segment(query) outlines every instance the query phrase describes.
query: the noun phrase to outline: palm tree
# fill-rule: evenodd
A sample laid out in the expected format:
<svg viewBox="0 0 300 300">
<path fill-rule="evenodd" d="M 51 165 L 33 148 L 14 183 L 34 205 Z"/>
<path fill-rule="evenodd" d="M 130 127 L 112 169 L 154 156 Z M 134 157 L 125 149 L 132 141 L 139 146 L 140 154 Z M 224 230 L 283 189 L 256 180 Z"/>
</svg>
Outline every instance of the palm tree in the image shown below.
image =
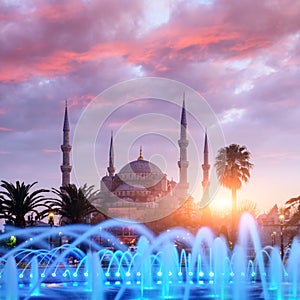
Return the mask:
<svg viewBox="0 0 300 300">
<path fill-rule="evenodd" d="M 56 199 L 52 199 L 46 203 L 49 205 L 53 211 L 57 212 L 60 216 L 60 224 L 71 224 L 86 223 L 86 218 L 92 213 L 97 211 L 95 207 L 91 204 L 97 197 L 97 191 L 93 191 L 93 186 L 88 187 L 85 185 L 82 187 L 78 188 L 73 184 L 67 184 L 69 185 L 61 186 L 60 190 L 53 188 L 52 191 L 59 197 Z"/>
<path fill-rule="evenodd" d="M 250 200 L 245 200 L 241 202 L 240 203 L 238 207 L 238 214 L 241 215 L 246 212 L 247 212 L 253 216 L 254 218 L 257 214 L 257 207 L 256 203 Z"/>
<path fill-rule="evenodd" d="M 16 184 L 11 183 L 2 180 L 1 187 L 5 189 L 4 191 L 0 191 L 0 218 L 5 219 L 7 223 L 11 223 L 15 226 L 20 227 L 26 227 L 25 215 L 29 213 L 36 219 L 42 219 L 47 214 L 47 209 L 40 211 L 38 210 L 46 207 L 44 201 L 47 199 L 42 195 L 49 190 L 41 189 L 36 190 L 30 194 L 30 190 L 37 182 L 32 183 L 27 185 L 16 180 Z"/>
<path fill-rule="evenodd" d="M 291 198 L 287 201 L 286 200 L 285 206 L 286 204 L 286 209 L 289 209 L 293 207 L 294 208 L 299 211 L 300 211 L 300 194 L 299 196 Z"/>
<path fill-rule="evenodd" d="M 220 184 L 227 188 L 231 189 L 232 193 L 232 221 L 235 217 L 237 212 L 237 190 L 241 188 L 243 182 L 248 183 L 250 176 L 250 169 L 254 166 L 250 161 L 250 153 L 245 146 L 240 146 L 236 144 L 232 144 L 228 146 L 221 148 L 218 152 L 215 163 L 216 170 L 217 174 Z"/>
<path fill-rule="evenodd" d="M 290 226 L 298 223 L 300 219 L 300 194 L 299 196 L 291 198 L 285 203 L 285 208 L 284 213 L 288 212 L 290 214 L 290 218 L 288 222 Z"/>
</svg>

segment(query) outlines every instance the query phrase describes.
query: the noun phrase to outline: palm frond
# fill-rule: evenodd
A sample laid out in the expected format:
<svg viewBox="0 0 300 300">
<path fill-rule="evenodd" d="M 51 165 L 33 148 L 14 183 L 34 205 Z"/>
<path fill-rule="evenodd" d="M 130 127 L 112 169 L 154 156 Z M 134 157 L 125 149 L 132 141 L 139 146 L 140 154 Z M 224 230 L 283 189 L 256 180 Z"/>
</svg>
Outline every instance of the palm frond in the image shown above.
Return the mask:
<svg viewBox="0 0 300 300">
<path fill-rule="evenodd" d="M 30 191 L 37 182 L 30 184 L 21 183 L 17 180 L 15 184 L 2 180 L 1 182 L 1 186 L 4 190 L 0 191 L 1 212 L 0 216 L 9 221 L 13 222 L 15 226 L 24 227 L 26 226 L 25 215 L 31 213 L 36 215 L 39 213 L 39 209 L 45 209 L 45 201 L 46 199 L 43 194 L 44 193 L 49 191 L 45 189 L 39 189 L 32 192 Z"/>
</svg>

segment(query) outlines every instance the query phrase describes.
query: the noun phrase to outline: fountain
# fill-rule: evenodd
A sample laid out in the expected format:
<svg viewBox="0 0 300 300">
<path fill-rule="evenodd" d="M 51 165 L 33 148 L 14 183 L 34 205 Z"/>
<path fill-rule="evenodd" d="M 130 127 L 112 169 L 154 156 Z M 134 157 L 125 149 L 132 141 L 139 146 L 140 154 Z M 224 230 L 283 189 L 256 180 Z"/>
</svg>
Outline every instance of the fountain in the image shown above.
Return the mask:
<svg viewBox="0 0 300 300">
<path fill-rule="evenodd" d="M 300 243 L 296 238 L 282 263 L 278 247 L 261 247 L 255 221 L 250 215 L 244 214 L 240 221 L 238 242 L 232 251 L 223 237 L 216 237 L 209 228 L 201 228 L 195 236 L 183 228 L 172 228 L 156 237 L 143 225 L 132 223 L 139 236 L 135 251 L 128 250 L 128 246 L 120 243 L 113 232 L 127 221 L 108 220 L 96 226 L 80 225 L 73 225 L 65 227 L 53 227 L 49 233 L 49 228 L 30 228 L 10 231 L 0 236 L 1 245 L 12 236 L 22 241 L 17 247 L 8 249 L 1 248 L 0 267 L 0 299 L 121 299 L 239 299 L 300 299 L 300 291 L 298 282 L 300 277 Z M 68 243 L 62 243 L 61 234 L 68 239 Z M 58 244 L 49 245 L 50 235 L 52 240 Z"/>
</svg>

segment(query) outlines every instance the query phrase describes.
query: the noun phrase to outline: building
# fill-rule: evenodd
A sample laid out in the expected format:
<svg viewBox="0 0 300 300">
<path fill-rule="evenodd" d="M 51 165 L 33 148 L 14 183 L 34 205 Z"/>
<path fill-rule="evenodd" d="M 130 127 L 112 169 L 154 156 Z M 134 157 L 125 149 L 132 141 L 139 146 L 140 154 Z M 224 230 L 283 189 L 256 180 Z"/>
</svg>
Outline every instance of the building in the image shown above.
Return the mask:
<svg viewBox="0 0 300 300">
<path fill-rule="evenodd" d="M 262 246 L 270 245 L 279 247 L 279 248 L 283 247 L 285 253 L 290 246 L 295 236 L 299 235 L 299 224 L 291 222 L 290 217 L 278 208 L 277 204 L 275 204 L 268 213 L 261 214 L 257 218 L 257 222 Z"/>
<path fill-rule="evenodd" d="M 100 191 L 99 200 L 95 206 L 108 217 L 132 219 L 143 222 L 147 222 L 160 219 L 175 211 L 184 204 L 189 197 L 188 169 L 189 165 L 188 156 L 187 119 L 185 104 L 185 99 L 183 99 L 181 113 L 178 145 L 179 147 L 179 159 L 177 163 L 179 171 L 179 181 L 178 183 L 173 180 L 168 178 L 167 174 L 163 173 L 159 167 L 143 157 L 142 147 L 140 147 L 140 152 L 136 160 L 129 162 L 117 172 L 114 162 L 114 144 L 113 133 L 111 136 L 109 148 L 107 174 L 100 181 Z M 63 162 L 61 167 L 62 177 L 62 185 L 70 184 L 70 177 L 71 167 L 69 158 L 71 149 L 69 135 L 70 129 L 69 127 L 67 105 L 65 109 L 63 132 L 63 144 L 61 147 L 63 154 Z M 203 173 L 203 179 L 202 184 L 204 192 L 203 196 L 208 204 L 209 198 L 209 175 L 208 142 L 207 133 L 205 133 Z"/>
</svg>

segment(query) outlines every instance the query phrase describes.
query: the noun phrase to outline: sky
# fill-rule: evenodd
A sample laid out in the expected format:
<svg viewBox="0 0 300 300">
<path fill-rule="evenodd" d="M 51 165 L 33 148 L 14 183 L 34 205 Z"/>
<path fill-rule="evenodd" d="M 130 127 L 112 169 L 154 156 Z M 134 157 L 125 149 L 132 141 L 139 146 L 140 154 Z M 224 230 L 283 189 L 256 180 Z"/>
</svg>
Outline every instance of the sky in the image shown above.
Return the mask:
<svg viewBox="0 0 300 300">
<path fill-rule="evenodd" d="M 292 0 L 247 0 L 159 1 L 141 0 L 133 1 L 53 0 L 37 1 L 5 0 L 0 3 L 0 179 L 12 182 L 19 180 L 28 183 L 38 181 L 36 187 L 43 188 L 59 187 L 61 182 L 60 165 L 62 161 L 60 146 L 62 142 L 62 127 L 65 101 L 68 100 L 71 140 L 75 139 L 76 129 L 82 117 L 98 95 L 109 90 L 120 94 L 119 86 L 132 80 L 154 77 L 176 81 L 180 87 L 184 86 L 200 94 L 217 119 L 223 135 L 225 146 L 234 143 L 247 146 L 251 154 L 251 160 L 254 165 L 249 182 L 237 193 L 240 201 L 249 200 L 255 202 L 260 212 L 268 211 L 276 203 L 281 207 L 289 198 L 299 195 L 300 145 L 300 83 L 300 2 Z M 114 98 L 101 98 L 100 105 L 112 108 L 113 115 L 99 116 L 104 122 L 98 129 L 94 152 L 99 179 L 106 174 L 108 149 L 111 129 L 119 139 L 115 148 L 116 166 L 118 171 L 128 160 L 137 159 L 139 146 L 143 144 L 143 156 L 158 164 L 170 179 L 178 180 L 178 155 L 177 137 L 168 140 L 168 134 L 179 135 L 180 106 L 170 104 L 181 103 L 184 89 L 175 98 L 164 101 L 152 99 L 152 94 L 142 95 L 140 101 L 127 92 L 123 105 L 118 106 Z M 199 172 L 193 193 L 195 199 L 201 198 L 201 161 L 205 123 L 201 119 L 193 123 L 193 104 L 187 91 L 188 128 L 194 150 L 199 158 L 196 164 L 190 155 L 190 165 L 196 166 Z M 161 115 L 167 116 L 174 121 L 163 133 L 157 132 L 150 117 L 154 115 L 157 119 Z M 230 192 L 221 188 L 214 196 L 213 203 L 221 208 L 230 205 Z M 144 135 L 138 132 L 130 142 L 121 139 L 123 132 L 134 132 L 134 128 L 143 129 Z M 145 118 L 135 127 L 134 123 L 138 118 Z M 76 182 L 76 176 L 72 171 L 72 182 Z M 210 154 L 210 162 L 213 167 L 214 159 Z"/>
</svg>

